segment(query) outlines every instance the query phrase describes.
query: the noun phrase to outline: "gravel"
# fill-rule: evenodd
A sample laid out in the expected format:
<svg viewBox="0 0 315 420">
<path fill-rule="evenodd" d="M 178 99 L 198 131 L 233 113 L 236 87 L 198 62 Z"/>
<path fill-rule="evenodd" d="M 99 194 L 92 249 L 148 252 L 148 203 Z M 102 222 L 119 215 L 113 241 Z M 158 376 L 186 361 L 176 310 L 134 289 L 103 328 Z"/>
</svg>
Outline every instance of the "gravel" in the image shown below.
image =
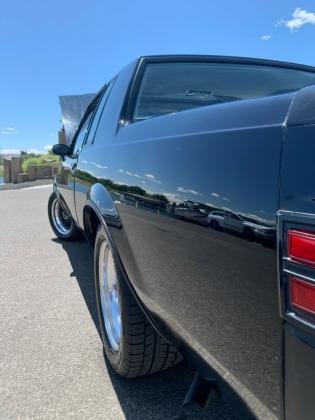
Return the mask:
<svg viewBox="0 0 315 420">
<path fill-rule="evenodd" d="M 5 190 L 10 190 L 26 188 L 32 187 L 36 186 L 49 185 L 53 183 L 53 180 L 51 179 L 40 179 L 38 180 L 25 182 L 16 184 L 10 183 L 0 184 L 0 191 Z"/>
</svg>

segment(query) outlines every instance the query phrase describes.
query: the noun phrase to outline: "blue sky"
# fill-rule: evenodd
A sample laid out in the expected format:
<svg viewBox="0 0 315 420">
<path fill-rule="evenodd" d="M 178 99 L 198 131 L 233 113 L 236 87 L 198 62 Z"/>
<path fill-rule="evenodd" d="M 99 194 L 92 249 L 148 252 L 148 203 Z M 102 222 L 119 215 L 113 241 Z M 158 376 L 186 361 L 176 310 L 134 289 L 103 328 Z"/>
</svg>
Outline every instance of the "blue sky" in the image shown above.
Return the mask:
<svg viewBox="0 0 315 420">
<path fill-rule="evenodd" d="M 95 92 L 122 67 L 137 56 L 149 54 L 178 53 L 193 53 L 249 56 L 292 61 L 315 65 L 314 43 L 315 39 L 315 2 L 310 0 L 298 1 L 222 0 L 218 1 L 204 0 L 160 0 L 153 2 L 141 0 L 125 1 L 97 0 L 39 1 L 4 0 L 1 5 L 0 31 L 0 152 L 15 149 L 41 150 L 57 141 L 57 134 L 60 124 L 60 113 L 57 95 Z"/>
</svg>

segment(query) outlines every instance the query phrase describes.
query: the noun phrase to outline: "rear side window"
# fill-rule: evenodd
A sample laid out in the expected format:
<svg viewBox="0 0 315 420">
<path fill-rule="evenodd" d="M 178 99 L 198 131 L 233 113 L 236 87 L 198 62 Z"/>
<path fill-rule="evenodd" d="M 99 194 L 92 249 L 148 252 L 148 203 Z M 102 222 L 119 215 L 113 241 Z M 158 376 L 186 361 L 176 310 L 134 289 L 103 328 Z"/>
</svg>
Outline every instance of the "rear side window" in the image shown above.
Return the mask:
<svg viewBox="0 0 315 420">
<path fill-rule="evenodd" d="M 95 113 L 90 127 L 89 130 L 88 136 L 85 138 L 84 145 L 89 145 L 93 143 L 96 132 L 98 125 L 109 95 L 114 83 L 115 83 L 116 78 L 115 78 L 111 80 L 107 86 L 105 86 L 104 90 L 100 99 L 97 103 Z"/>
<path fill-rule="evenodd" d="M 239 100 L 256 98 L 275 95 L 294 91 L 310 85 L 315 84 L 315 73 L 287 68 L 247 64 L 198 62 L 157 63 L 147 64 L 144 73 L 137 97 L 132 120 L 139 120 L 189 109 L 204 106 Z"/>
<path fill-rule="evenodd" d="M 71 145 L 71 155 L 75 156 L 79 153 L 87 135 L 89 126 L 90 123 L 93 115 L 94 110 L 91 110 L 84 116 L 80 124 L 77 132 L 76 133 Z"/>
<path fill-rule="evenodd" d="M 102 105 L 103 99 L 106 94 L 107 87 L 105 87 L 104 91 L 99 99 L 95 104 L 92 111 L 93 118 L 91 120 L 90 127 L 89 125 L 88 131 L 88 135 L 86 135 L 82 146 L 86 146 L 92 144 L 97 127 L 101 112 L 102 112 L 103 107 Z"/>
</svg>

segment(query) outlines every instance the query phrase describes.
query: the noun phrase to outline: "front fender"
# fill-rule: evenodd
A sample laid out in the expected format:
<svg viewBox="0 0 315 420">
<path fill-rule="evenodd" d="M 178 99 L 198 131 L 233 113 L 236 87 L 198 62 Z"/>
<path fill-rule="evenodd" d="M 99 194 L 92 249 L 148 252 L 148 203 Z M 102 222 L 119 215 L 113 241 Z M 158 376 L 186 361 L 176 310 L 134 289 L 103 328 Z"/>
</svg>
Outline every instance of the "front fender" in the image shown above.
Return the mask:
<svg viewBox="0 0 315 420">
<path fill-rule="evenodd" d="M 104 221 L 106 225 L 111 226 L 118 228 L 122 227 L 121 221 L 117 210 L 115 204 L 115 199 L 105 186 L 99 183 L 95 183 L 91 188 L 88 194 L 86 206 L 88 206 L 94 210 L 100 219 Z"/>
</svg>

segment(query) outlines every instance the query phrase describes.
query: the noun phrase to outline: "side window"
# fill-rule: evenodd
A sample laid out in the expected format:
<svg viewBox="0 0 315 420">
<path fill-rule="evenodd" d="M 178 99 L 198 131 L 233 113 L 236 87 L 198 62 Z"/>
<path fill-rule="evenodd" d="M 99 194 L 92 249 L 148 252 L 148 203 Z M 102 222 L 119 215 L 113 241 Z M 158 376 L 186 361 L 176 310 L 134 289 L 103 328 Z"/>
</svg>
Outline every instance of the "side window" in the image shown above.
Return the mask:
<svg viewBox="0 0 315 420">
<path fill-rule="evenodd" d="M 71 145 L 71 155 L 75 155 L 78 154 L 86 138 L 89 127 L 94 111 L 95 110 L 91 110 L 88 114 L 84 116 L 84 120 L 80 124 L 80 126 L 75 136 Z"/>
<path fill-rule="evenodd" d="M 88 135 L 86 135 L 83 144 L 84 147 L 93 143 L 93 141 L 95 133 L 97 127 L 101 112 L 103 108 L 102 103 L 102 99 L 101 101 L 96 109 L 95 111 L 94 109 L 94 116 L 92 120 L 88 131 Z M 105 94 L 102 96 L 106 95 L 106 91 Z"/>
<path fill-rule="evenodd" d="M 132 118 L 135 121 L 166 114 L 173 113 L 193 108 L 233 101 L 274 95 L 294 91 L 310 85 L 315 84 L 315 73 L 293 69 L 273 66 L 236 63 L 194 62 L 164 62 L 160 63 L 149 63 L 145 65 L 143 75 L 135 102 L 134 108 L 131 112 Z"/>
<path fill-rule="evenodd" d="M 105 88 L 99 101 L 92 120 L 89 130 L 89 132 L 84 141 L 84 145 L 89 145 L 93 143 L 96 132 L 103 110 L 108 98 L 110 92 L 115 81 L 113 78 Z"/>
<path fill-rule="evenodd" d="M 230 215 L 231 218 L 236 220 L 240 220 L 240 219 L 237 215 L 233 214 Z"/>
</svg>

